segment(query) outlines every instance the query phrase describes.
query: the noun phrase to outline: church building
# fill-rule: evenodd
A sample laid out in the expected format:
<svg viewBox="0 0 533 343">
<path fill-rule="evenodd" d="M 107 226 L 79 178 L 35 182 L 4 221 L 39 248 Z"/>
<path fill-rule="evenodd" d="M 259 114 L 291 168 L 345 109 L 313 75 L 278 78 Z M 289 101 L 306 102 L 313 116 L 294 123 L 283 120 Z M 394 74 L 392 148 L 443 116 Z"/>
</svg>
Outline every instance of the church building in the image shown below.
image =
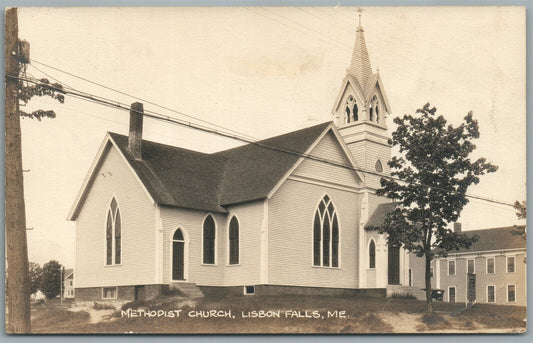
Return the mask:
<svg viewBox="0 0 533 343">
<path fill-rule="evenodd" d="M 393 204 L 387 199 L 375 195 L 381 175 L 389 175 L 388 161 L 392 156 L 387 134 L 387 119 L 391 111 L 379 73 L 373 73 L 365 41 L 363 28 L 358 25 L 352 59 L 332 108 L 333 121 L 324 123 L 235 148 L 210 154 L 197 152 L 142 139 L 143 116 L 141 103 L 131 105 L 129 137 L 109 132 L 105 137 L 67 219 L 76 222 L 75 300 L 115 299 L 132 300 L 150 299 L 175 287 L 191 297 L 209 293 L 226 294 L 353 294 L 359 292 L 383 294 L 389 285 L 408 285 L 409 256 L 403 249 L 388 247 L 384 235 L 366 228 L 368 223 L 381 223 Z"/>
</svg>

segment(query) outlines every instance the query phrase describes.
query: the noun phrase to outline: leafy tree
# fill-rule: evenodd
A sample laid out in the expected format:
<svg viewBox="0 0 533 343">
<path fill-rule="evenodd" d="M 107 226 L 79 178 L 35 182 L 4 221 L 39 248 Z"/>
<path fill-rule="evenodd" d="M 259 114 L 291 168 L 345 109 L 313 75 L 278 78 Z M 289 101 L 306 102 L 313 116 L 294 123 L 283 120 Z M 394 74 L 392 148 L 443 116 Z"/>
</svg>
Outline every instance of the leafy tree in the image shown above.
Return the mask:
<svg viewBox="0 0 533 343">
<path fill-rule="evenodd" d="M 41 266 L 38 263 L 34 262 L 29 262 L 29 266 L 30 286 L 30 294 L 34 294 L 41 288 L 42 270 Z"/>
<path fill-rule="evenodd" d="M 518 219 L 527 219 L 527 201 L 518 202 L 520 201 L 515 201 L 514 206 L 513 206 L 517 212 L 516 213 Z M 517 227 L 517 229 L 512 232 L 512 234 L 516 235 L 520 235 L 525 241 L 527 239 L 527 235 L 526 228 L 524 227 Z"/>
<path fill-rule="evenodd" d="M 479 137 L 479 127 L 471 111 L 464 117 L 464 121 L 457 128 L 447 124 L 445 117 L 436 115 L 436 108 L 426 104 L 423 108 L 416 111 L 416 115 L 405 115 L 393 120 L 398 127 L 392 135 L 391 144 L 399 148 L 400 156 L 392 158 L 389 163 L 392 179 L 381 178 L 381 188 L 375 193 L 397 201 L 400 205 L 388 215 L 381 227 L 377 228 L 379 232 L 388 234 L 388 244 L 392 246 L 400 246 L 420 257 L 425 257 L 425 276 L 427 311 L 432 312 L 430 265 L 435 256 L 446 256 L 448 251 L 461 248 L 469 248 L 478 237 L 469 238 L 464 234 L 454 232 L 447 228 L 448 224 L 457 221 L 463 208 L 468 202 L 466 195 L 468 187 L 479 182 L 479 176 L 496 171 L 498 167 L 488 163 L 483 157 L 473 161 L 468 157 L 476 147 L 471 141 Z"/>
<path fill-rule="evenodd" d="M 47 299 L 53 298 L 60 294 L 62 281 L 61 276 L 61 264 L 54 260 L 52 260 L 47 263 L 43 265 L 42 271 L 42 275 L 41 290 L 43 292 Z"/>
</svg>

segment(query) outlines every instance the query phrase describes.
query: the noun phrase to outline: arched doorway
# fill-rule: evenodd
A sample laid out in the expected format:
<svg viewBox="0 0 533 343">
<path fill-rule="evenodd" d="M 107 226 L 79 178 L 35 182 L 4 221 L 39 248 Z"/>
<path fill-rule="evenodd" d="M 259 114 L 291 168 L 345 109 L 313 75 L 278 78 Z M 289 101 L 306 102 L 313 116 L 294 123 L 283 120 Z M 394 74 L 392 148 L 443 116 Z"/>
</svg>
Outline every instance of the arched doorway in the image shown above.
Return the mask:
<svg viewBox="0 0 533 343">
<path fill-rule="evenodd" d="M 388 284 L 393 285 L 400 285 L 400 251 L 399 247 L 395 247 L 389 246 L 388 249 Z"/>
<path fill-rule="evenodd" d="M 185 241 L 184 236 L 182 231 L 179 227 L 175 232 L 172 239 L 172 281 L 181 281 L 185 280 Z"/>
</svg>

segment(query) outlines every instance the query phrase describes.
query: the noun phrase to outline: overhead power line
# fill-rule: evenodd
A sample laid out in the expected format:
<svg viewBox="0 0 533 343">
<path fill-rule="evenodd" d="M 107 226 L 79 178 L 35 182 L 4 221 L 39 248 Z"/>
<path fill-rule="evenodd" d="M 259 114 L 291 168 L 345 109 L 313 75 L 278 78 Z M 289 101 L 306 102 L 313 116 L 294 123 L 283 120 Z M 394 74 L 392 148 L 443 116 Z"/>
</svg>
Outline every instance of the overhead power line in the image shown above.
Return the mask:
<svg viewBox="0 0 533 343">
<path fill-rule="evenodd" d="M 246 136 L 250 138 L 255 139 L 255 137 L 233 130 L 211 122 L 206 121 L 196 117 L 171 108 L 166 107 L 145 99 L 124 92 L 99 83 L 95 82 L 83 77 L 79 76 L 56 67 L 50 65 L 43 62 L 38 61 L 34 59 L 29 60 L 44 66 L 55 70 L 65 74 L 92 84 L 106 89 L 141 101 L 154 106 L 161 108 L 194 120 L 217 127 L 224 130 L 236 133 L 237 134 Z M 47 74 L 43 72 L 45 75 Z"/>
<path fill-rule="evenodd" d="M 263 148 L 288 154 L 341 168 L 389 179 L 405 183 L 402 179 L 359 168 L 314 156 L 309 154 L 305 154 L 289 149 L 271 146 L 248 138 L 236 135 L 232 133 L 216 130 L 209 127 L 199 125 L 188 122 L 159 113 L 151 111 L 139 112 L 147 117 L 168 122 L 180 126 L 240 141 L 244 143 L 256 145 Z M 127 104 L 82 92 L 76 90 L 72 90 L 55 87 L 49 84 L 44 84 L 39 80 L 17 76 L 7 75 L 7 77 L 39 85 L 44 85 L 52 90 L 84 100 L 129 112 L 131 109 Z M 503 201 L 475 195 L 465 194 L 466 197 L 479 200 L 514 207 L 513 203 Z M 430 185 L 424 185 L 426 186 L 445 191 L 449 191 L 448 190 Z"/>
</svg>

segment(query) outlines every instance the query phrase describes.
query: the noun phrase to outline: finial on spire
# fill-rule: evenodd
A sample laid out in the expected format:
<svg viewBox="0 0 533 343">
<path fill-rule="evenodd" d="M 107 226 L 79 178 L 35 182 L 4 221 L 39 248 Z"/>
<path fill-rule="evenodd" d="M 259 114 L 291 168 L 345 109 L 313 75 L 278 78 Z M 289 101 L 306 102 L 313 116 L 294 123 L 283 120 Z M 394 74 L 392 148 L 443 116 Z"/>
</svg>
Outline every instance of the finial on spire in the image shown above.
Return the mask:
<svg viewBox="0 0 533 343">
<path fill-rule="evenodd" d="M 359 14 L 359 25 L 357 26 L 361 27 L 361 18 L 363 10 L 363 9 L 359 7 L 358 9 L 357 7 L 357 11 Z"/>
</svg>

